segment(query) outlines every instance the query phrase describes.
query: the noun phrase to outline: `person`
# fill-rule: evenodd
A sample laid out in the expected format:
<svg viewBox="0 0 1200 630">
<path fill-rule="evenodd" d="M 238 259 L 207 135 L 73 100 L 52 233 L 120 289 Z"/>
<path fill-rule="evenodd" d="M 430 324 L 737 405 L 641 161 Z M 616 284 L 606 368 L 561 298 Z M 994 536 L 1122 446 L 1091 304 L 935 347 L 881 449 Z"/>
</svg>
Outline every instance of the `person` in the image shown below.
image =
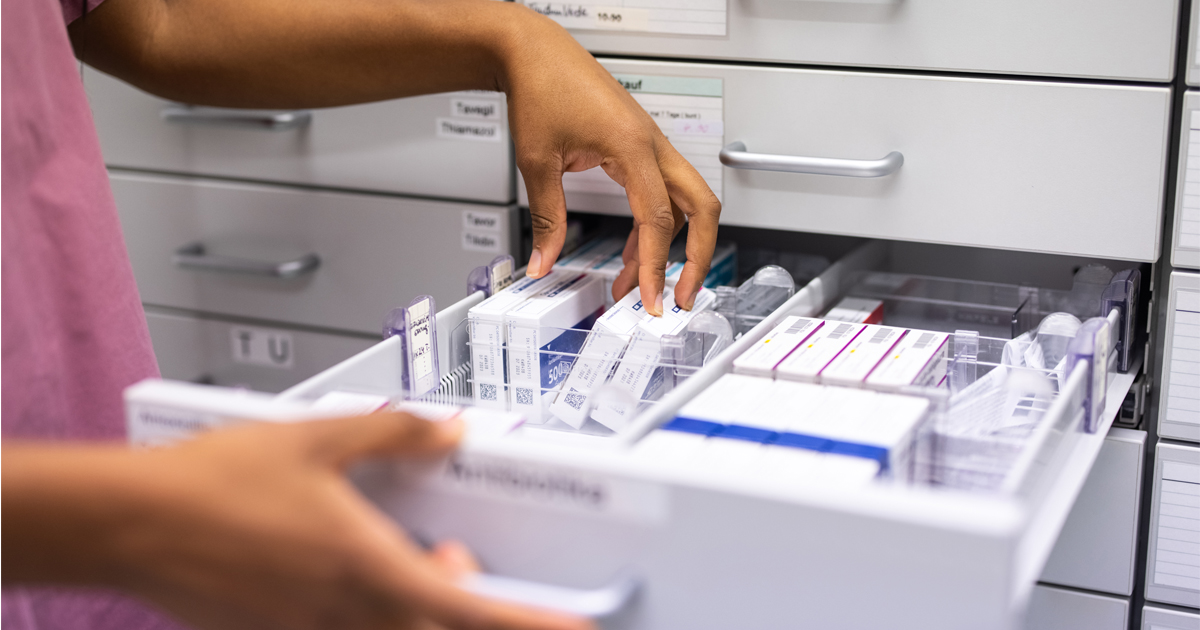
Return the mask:
<svg viewBox="0 0 1200 630">
<path fill-rule="evenodd" d="M 400 413 L 276 425 L 248 424 L 209 433 L 185 444 L 151 450 L 123 448 L 122 390 L 158 373 L 75 58 L 164 98 L 196 104 L 248 108 L 314 108 L 464 89 L 500 90 L 507 95 L 516 159 L 529 191 L 535 243 L 527 273 L 544 276 L 559 256 L 566 233 L 562 173 L 600 167 L 626 190 L 634 220 L 615 294 L 639 288 L 648 311 L 658 314 L 669 242 L 688 222 L 687 261 L 675 293 L 689 308 L 706 274 L 715 242 L 720 204 L 696 171 L 674 150 L 653 121 L 612 77 L 558 25 L 519 5 L 489 0 L 75 0 L 5 0 L 3 5 L 2 196 L 2 379 L 3 627 L 7 630 L 74 628 L 158 629 L 184 624 L 200 628 L 584 628 L 581 620 L 481 598 L 455 586 L 475 566 L 467 550 L 450 542 L 425 553 L 353 489 L 341 473 L 348 464 L 365 457 L 434 457 L 453 447 L 463 429 L 457 421 L 430 423 Z"/>
</svg>

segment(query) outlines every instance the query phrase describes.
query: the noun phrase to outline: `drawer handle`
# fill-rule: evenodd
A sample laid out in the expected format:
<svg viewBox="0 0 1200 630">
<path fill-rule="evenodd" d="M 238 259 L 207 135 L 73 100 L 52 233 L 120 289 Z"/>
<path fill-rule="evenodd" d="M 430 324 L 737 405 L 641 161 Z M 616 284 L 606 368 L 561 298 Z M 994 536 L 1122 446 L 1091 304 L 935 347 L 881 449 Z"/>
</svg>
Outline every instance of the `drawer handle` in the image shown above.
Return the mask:
<svg viewBox="0 0 1200 630">
<path fill-rule="evenodd" d="M 179 248 L 172 257 L 173 264 L 184 269 L 270 277 L 286 279 L 293 278 L 313 273 L 320 265 L 320 257 L 313 252 L 292 260 L 281 262 L 260 261 L 233 257 L 208 254 L 203 243 L 195 242 Z"/>
<path fill-rule="evenodd" d="M 241 127 L 277 131 L 285 131 L 307 127 L 313 118 L 311 112 L 301 110 L 280 112 L 242 110 L 194 106 L 181 104 L 170 104 L 163 107 L 160 113 L 161 118 L 168 122 L 179 124 L 203 124 L 219 126 Z"/>
<path fill-rule="evenodd" d="M 719 158 L 723 165 L 739 169 L 868 178 L 881 177 L 895 173 L 902 165 L 905 157 L 899 152 L 893 151 L 880 160 L 861 160 L 765 154 L 747 152 L 744 142 L 736 141 L 727 145 L 720 151 Z"/>
<path fill-rule="evenodd" d="M 615 615 L 631 603 L 640 587 L 640 581 L 627 574 L 620 575 L 610 583 L 597 589 L 578 589 L 563 587 L 491 574 L 477 573 L 469 576 L 460 584 L 464 589 L 479 595 L 592 619 L 602 619 Z"/>
</svg>

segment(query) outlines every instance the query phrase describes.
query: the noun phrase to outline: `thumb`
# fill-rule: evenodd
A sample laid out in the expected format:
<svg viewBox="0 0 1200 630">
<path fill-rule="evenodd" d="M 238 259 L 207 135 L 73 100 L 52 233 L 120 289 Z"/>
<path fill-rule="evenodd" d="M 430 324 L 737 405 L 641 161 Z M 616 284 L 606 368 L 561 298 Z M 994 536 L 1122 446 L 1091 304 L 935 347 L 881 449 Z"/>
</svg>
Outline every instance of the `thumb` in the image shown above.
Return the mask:
<svg viewBox="0 0 1200 630">
<path fill-rule="evenodd" d="M 385 456 L 428 456 L 441 454 L 456 446 L 464 431 L 464 425 L 458 417 L 434 421 L 425 420 L 404 412 L 383 412 L 363 416 L 311 421 L 294 425 L 303 432 L 304 447 L 312 458 L 341 468 L 358 459 Z"/>
<path fill-rule="evenodd" d="M 560 254 L 565 241 L 567 213 L 560 169 L 543 167 L 523 173 L 528 193 L 532 225 L 533 249 L 526 272 L 529 277 L 538 278 L 548 274 Z"/>
</svg>

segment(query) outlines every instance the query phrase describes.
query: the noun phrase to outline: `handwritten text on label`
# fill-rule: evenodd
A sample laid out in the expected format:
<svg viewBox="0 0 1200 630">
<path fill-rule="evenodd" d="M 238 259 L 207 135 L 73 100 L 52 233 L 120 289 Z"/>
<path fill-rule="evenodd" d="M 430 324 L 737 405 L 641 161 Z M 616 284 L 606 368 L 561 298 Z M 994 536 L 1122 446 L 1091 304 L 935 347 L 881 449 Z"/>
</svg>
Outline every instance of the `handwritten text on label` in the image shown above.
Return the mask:
<svg viewBox="0 0 1200 630">
<path fill-rule="evenodd" d="M 494 119 L 501 119 L 500 100 L 456 98 L 451 98 L 451 116 L 459 118 Z"/>
<path fill-rule="evenodd" d="M 494 142 L 500 142 L 502 137 L 501 126 L 499 122 L 471 122 L 446 118 L 436 118 L 437 136 L 442 138 Z"/>
</svg>

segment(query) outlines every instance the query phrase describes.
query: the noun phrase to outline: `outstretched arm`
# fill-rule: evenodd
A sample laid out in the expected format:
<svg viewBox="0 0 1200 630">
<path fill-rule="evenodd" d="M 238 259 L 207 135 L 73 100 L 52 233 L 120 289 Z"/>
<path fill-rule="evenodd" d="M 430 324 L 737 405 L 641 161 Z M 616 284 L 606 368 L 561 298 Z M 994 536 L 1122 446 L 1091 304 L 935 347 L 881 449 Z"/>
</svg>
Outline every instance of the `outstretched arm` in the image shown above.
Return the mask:
<svg viewBox="0 0 1200 630">
<path fill-rule="evenodd" d="M 618 298 L 639 284 L 648 311 L 657 314 L 670 242 L 687 220 L 690 224 L 686 266 L 676 290 L 678 303 L 690 307 L 708 269 L 715 244 L 720 204 L 699 174 L 673 147 L 637 102 L 560 26 L 518 4 L 483 0 L 108 0 L 70 27 L 71 38 L 85 62 L 157 95 L 193 104 L 255 108 L 290 108 L 334 106 L 463 89 L 499 90 L 508 94 L 510 122 L 519 166 L 529 191 L 535 240 L 528 273 L 536 278 L 548 272 L 560 253 L 567 229 L 561 174 L 600 166 L 626 190 L 636 225 L 625 253 L 626 269 L 613 287 Z"/>
</svg>

